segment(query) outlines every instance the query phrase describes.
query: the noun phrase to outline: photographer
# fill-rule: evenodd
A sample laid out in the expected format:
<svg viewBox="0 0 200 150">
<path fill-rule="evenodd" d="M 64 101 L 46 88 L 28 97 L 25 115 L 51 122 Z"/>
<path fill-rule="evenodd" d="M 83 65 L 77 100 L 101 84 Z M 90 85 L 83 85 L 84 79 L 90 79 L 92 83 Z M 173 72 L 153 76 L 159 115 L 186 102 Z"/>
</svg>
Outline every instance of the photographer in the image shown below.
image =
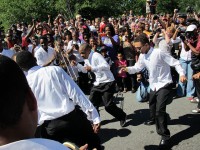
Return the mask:
<svg viewBox="0 0 200 150">
<path fill-rule="evenodd" d="M 195 89 L 193 79 L 192 80 L 193 71 L 191 67 L 192 60 L 191 56 L 191 52 L 192 52 L 184 43 L 185 38 L 185 33 L 183 33 L 182 28 L 178 27 L 175 32 L 173 36 L 173 40 L 177 39 L 180 40 L 181 44 L 180 56 L 179 60 L 181 64 L 181 65 L 186 72 L 187 82 L 183 83 L 179 82 L 178 84 L 177 93 L 177 97 L 181 97 L 186 96 L 192 103 L 195 93 Z M 180 35 L 178 38 L 177 35 Z M 181 40 L 182 39 L 184 40 Z"/>
<path fill-rule="evenodd" d="M 196 93 L 199 100 L 200 98 L 200 36 L 197 31 L 197 26 L 195 25 L 189 25 L 187 28 L 186 32 L 186 36 L 185 37 L 181 37 L 183 42 L 184 42 L 184 46 L 186 47 L 186 50 L 190 50 L 192 51 L 191 55 L 191 66 L 193 70 L 194 73 L 193 74 L 194 85 L 196 89 Z M 197 108 L 191 111 L 194 113 L 200 113 L 200 103 L 199 101 Z"/>
</svg>

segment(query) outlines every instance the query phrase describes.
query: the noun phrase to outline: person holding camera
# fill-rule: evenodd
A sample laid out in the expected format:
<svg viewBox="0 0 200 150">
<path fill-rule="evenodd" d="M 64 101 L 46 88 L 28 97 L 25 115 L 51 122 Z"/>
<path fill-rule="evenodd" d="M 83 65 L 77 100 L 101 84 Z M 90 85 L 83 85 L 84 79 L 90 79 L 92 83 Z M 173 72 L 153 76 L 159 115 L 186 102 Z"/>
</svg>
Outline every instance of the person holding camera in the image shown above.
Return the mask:
<svg viewBox="0 0 200 150">
<path fill-rule="evenodd" d="M 191 67 L 192 60 L 191 56 L 192 51 L 184 44 L 185 40 L 184 36 L 185 32 L 182 23 L 176 30 L 174 34 L 172 39 L 174 40 L 176 39 L 180 41 L 181 43 L 181 49 L 179 53 L 180 55 L 179 62 L 180 60 L 181 65 L 186 72 L 186 76 L 188 80 L 186 81 L 188 82 L 184 83 L 179 82 L 178 84 L 177 93 L 177 97 L 181 97 L 186 96 L 191 102 L 194 101 L 195 91 L 194 83 L 192 77 L 193 73 L 193 69 Z M 178 38 L 177 35 L 180 35 Z"/>
<path fill-rule="evenodd" d="M 186 34 L 185 38 L 183 35 L 181 38 L 183 42 L 185 47 L 186 47 L 186 50 L 191 50 L 191 67 L 193 70 L 193 76 L 192 76 L 194 81 L 194 85 L 196 89 L 196 93 L 199 100 L 200 98 L 200 36 L 197 31 L 197 26 L 193 24 L 191 25 L 189 25 L 186 30 Z M 198 105 L 196 109 L 192 110 L 193 113 L 200 113 L 200 102 L 198 102 Z"/>
<path fill-rule="evenodd" d="M 73 31 L 75 32 L 72 32 L 72 39 L 73 40 L 69 41 L 66 52 L 68 55 L 72 54 L 76 56 L 77 59 L 75 60 L 79 63 L 83 63 L 84 61 L 79 52 L 78 53 L 79 46 L 84 42 L 82 41 L 78 38 L 79 36 L 77 31 Z"/>
</svg>

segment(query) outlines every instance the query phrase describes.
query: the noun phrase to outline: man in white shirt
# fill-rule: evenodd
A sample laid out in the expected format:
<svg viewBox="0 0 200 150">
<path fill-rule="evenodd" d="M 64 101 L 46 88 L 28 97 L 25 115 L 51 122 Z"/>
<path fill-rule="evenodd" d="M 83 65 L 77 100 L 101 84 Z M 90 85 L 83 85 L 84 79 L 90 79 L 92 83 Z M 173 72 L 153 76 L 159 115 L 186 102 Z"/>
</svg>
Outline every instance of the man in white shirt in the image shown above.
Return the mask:
<svg viewBox="0 0 200 150">
<path fill-rule="evenodd" d="M 135 74 L 135 73 L 140 71 L 144 68 L 146 67 L 149 73 L 150 95 L 149 99 L 150 115 L 151 121 L 145 124 L 147 124 L 148 125 L 153 122 L 155 121 L 156 125 L 157 133 L 162 136 L 159 146 L 159 148 L 164 148 L 168 147 L 170 136 L 170 132 L 167 127 L 167 122 L 166 105 L 171 101 L 173 97 L 172 90 L 172 79 L 170 71 L 170 66 L 174 66 L 179 74 L 180 76 L 180 81 L 183 82 L 186 80 L 185 74 L 178 60 L 174 59 L 170 54 L 162 51 L 163 50 L 157 49 L 153 49 L 150 45 L 148 38 L 143 33 L 136 38 L 134 42 L 135 48 L 141 51 L 138 62 L 133 66 L 131 67 L 121 68 L 131 74 Z"/>
<path fill-rule="evenodd" d="M 68 150 L 70 149 L 58 142 L 46 139 L 34 138 L 34 135 L 37 127 L 38 117 L 38 112 L 36 99 L 28 85 L 26 78 L 23 72 L 17 64 L 12 60 L 7 57 L 0 55 L 0 83 L 1 81 L 0 92 L 1 97 L 0 100 L 0 150 L 12 150 L 16 149 L 23 150 L 37 150 L 35 149 L 44 150 L 53 150 L 57 149 L 62 150 Z M 86 144 L 79 149 L 81 150 L 86 150 L 88 145 Z"/>
<path fill-rule="evenodd" d="M 43 67 L 46 66 L 53 65 L 53 61 L 55 60 L 56 53 L 54 49 L 53 48 L 48 46 L 48 42 L 46 36 L 41 36 L 40 39 L 40 44 L 41 48 L 40 46 L 35 53 L 35 55 L 34 55 L 37 61 L 37 63 L 38 65 Z"/>
<path fill-rule="evenodd" d="M 37 65 L 35 59 L 31 53 L 26 51 L 24 51 L 17 54 L 16 61 L 21 68 L 25 71 L 28 71 L 27 79 L 30 86 L 37 100 L 38 106 L 38 124 L 39 126 L 37 134 L 42 137 L 54 140 L 61 142 L 67 141 L 71 141 L 80 146 L 86 143 L 88 143 L 90 149 L 94 148 L 101 149 L 100 140 L 97 134 L 100 127 L 100 118 L 98 112 L 92 104 L 88 99 L 83 93 L 77 85 L 67 74 L 64 70 L 59 67 L 55 66 L 41 67 Z M 92 122 L 93 126 L 91 125 L 90 121 Z M 77 108 L 78 105 L 81 109 Z"/>
<path fill-rule="evenodd" d="M 0 54 L 1 54 L 10 58 L 12 58 L 12 57 L 16 52 L 13 50 L 11 50 L 6 47 L 5 48 L 6 43 L 3 43 L 1 40 L 0 42 Z"/>
<path fill-rule="evenodd" d="M 125 126 L 126 120 L 126 114 L 122 109 L 118 108 L 114 102 L 113 101 L 113 97 L 115 90 L 115 80 L 113 75 L 111 71 L 110 70 L 110 66 L 106 61 L 102 55 L 96 52 L 91 51 L 91 48 L 86 42 L 79 47 L 79 51 L 82 57 L 87 60 L 85 63 L 84 67 L 80 64 L 77 65 L 78 68 L 84 72 L 90 71 L 94 72 L 96 79 L 90 93 L 90 98 L 89 98 L 93 104 L 96 108 L 98 110 L 101 103 L 103 102 L 104 106 L 105 106 L 105 110 L 121 122 L 120 123 L 121 127 Z"/>
</svg>

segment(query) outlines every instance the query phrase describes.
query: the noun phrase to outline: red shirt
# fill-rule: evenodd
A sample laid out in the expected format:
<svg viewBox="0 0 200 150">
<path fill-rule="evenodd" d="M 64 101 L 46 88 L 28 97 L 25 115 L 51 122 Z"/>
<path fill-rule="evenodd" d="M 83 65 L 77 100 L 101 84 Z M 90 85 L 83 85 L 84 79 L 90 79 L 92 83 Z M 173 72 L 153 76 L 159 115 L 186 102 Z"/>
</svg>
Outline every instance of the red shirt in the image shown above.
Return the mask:
<svg viewBox="0 0 200 150">
<path fill-rule="evenodd" d="M 102 33 L 106 25 L 106 24 L 102 22 L 101 24 L 100 22 L 100 33 Z"/>
<path fill-rule="evenodd" d="M 22 47 L 28 47 L 29 44 L 26 39 L 26 36 L 25 36 L 23 37 L 22 38 Z"/>
<path fill-rule="evenodd" d="M 200 36 L 199 34 L 198 39 L 196 49 L 196 50 L 200 52 Z"/>
<path fill-rule="evenodd" d="M 13 42 L 7 41 L 7 45 L 9 49 L 13 47 L 14 47 L 14 46 Z"/>
<path fill-rule="evenodd" d="M 116 59 L 115 64 L 118 69 L 118 77 L 126 78 L 127 76 L 126 72 L 124 71 L 120 71 L 122 65 L 123 66 L 127 66 L 127 62 L 128 61 L 124 60 L 119 61 L 121 60 L 117 60 Z"/>
</svg>

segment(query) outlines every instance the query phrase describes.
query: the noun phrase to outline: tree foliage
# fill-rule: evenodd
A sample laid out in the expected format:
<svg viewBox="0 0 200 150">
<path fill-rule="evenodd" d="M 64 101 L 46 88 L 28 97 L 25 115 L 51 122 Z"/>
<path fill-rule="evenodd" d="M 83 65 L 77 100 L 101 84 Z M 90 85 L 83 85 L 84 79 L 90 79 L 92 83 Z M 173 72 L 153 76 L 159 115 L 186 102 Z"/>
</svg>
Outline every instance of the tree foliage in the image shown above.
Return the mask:
<svg viewBox="0 0 200 150">
<path fill-rule="evenodd" d="M 119 0 L 0 0 L 0 8 L 1 12 L 0 15 L 0 19 L 5 27 L 9 27 L 12 23 L 21 22 L 30 22 L 34 18 L 38 18 L 42 20 L 47 20 L 47 15 L 49 14 L 53 17 L 60 13 L 64 15 L 67 18 L 75 17 L 74 16 L 79 13 L 88 19 L 92 19 L 96 17 L 105 16 L 113 16 L 117 17 L 125 11 L 133 10 L 133 14 L 145 14 L 145 4 L 146 0 L 123 0 L 125 1 Z M 188 6 L 192 6 L 196 10 L 200 10 L 200 1 L 194 0 L 183 0 L 179 1 L 175 0 L 158 0 L 157 11 L 160 12 L 164 12 L 166 13 L 173 12 L 174 8 L 179 8 L 181 12 L 185 12 L 185 8 Z"/>
</svg>

